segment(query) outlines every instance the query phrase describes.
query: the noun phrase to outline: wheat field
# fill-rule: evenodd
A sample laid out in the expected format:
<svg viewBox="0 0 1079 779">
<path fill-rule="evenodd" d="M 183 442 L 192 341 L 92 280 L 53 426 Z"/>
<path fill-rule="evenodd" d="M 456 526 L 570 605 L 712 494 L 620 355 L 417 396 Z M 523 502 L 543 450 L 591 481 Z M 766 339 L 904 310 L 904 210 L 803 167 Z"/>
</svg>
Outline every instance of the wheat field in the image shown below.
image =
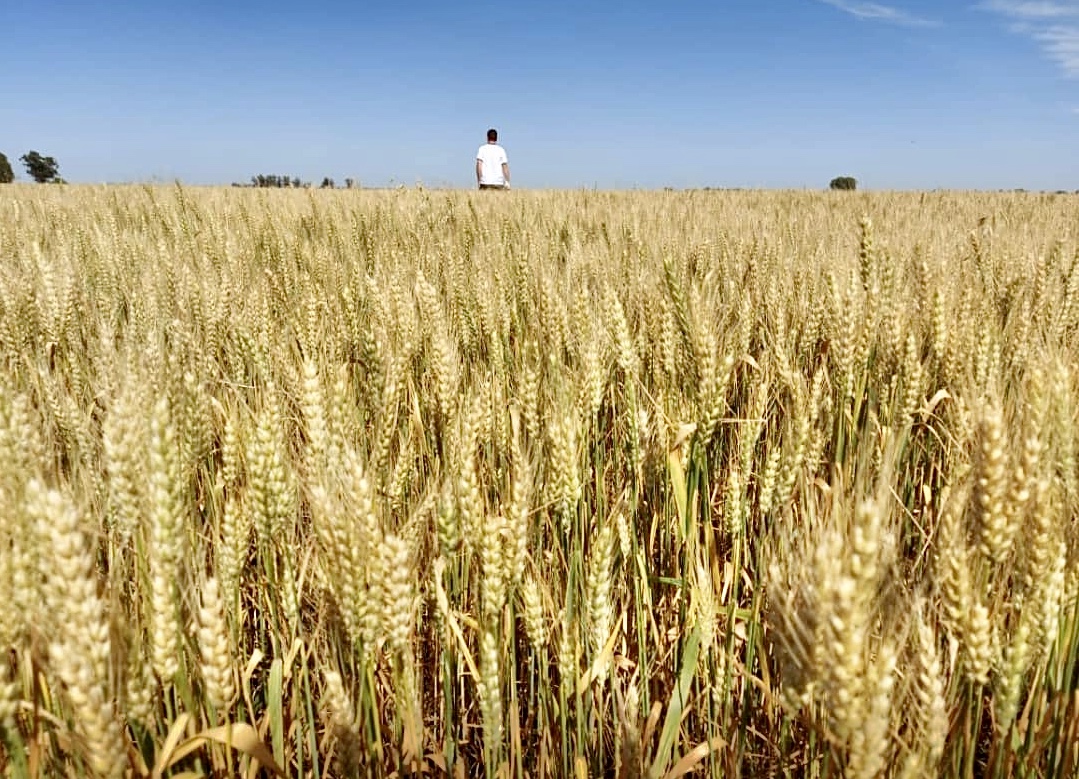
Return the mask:
<svg viewBox="0 0 1079 779">
<path fill-rule="evenodd" d="M 968 193 L 263 191 L 215 188 L 12 186 L 0 190 L 0 598 L 0 769 L 8 777 L 332 777 L 425 774 L 459 777 L 785 777 L 1074 776 L 1079 772 L 1079 471 L 1076 416 L 1079 405 L 1079 196 Z"/>
</svg>

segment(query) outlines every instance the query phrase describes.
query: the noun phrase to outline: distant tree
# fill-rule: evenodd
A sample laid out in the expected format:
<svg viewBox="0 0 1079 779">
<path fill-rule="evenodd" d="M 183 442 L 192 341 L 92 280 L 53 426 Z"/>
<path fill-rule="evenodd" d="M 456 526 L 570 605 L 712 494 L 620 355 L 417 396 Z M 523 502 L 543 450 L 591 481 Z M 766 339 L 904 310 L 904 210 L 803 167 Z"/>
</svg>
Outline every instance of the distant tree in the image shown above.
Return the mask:
<svg viewBox="0 0 1079 779">
<path fill-rule="evenodd" d="M 302 185 L 299 177 L 291 177 L 286 175 L 268 174 L 259 174 L 251 177 L 251 186 L 262 188 L 287 188 L 291 187 L 298 188 Z"/>
<path fill-rule="evenodd" d="M 850 191 L 856 190 L 857 183 L 855 177 L 845 176 L 842 176 L 832 179 L 829 185 L 831 190 Z"/>
<path fill-rule="evenodd" d="M 353 189 L 355 185 L 355 178 L 345 178 L 345 185 L 347 189 Z"/>
<path fill-rule="evenodd" d="M 59 179 L 58 163 L 52 156 L 43 156 L 36 151 L 31 150 L 20 158 L 29 176 L 39 183 L 47 183 Z"/>
<path fill-rule="evenodd" d="M 0 153 L 0 184 L 9 183 L 14 182 L 14 174 L 10 163 L 7 157 L 2 153 Z"/>
<path fill-rule="evenodd" d="M 335 183 L 333 179 L 325 176 L 320 184 L 320 188 L 324 189 L 328 188 L 333 190 L 335 187 Z"/>
</svg>

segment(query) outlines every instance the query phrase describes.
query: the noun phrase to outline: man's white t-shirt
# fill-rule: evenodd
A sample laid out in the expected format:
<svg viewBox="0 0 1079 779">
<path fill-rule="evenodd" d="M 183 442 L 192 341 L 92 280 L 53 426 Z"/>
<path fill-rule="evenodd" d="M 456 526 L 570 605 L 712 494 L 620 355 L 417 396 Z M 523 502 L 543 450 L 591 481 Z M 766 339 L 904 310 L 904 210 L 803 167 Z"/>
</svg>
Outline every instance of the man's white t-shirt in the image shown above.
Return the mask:
<svg viewBox="0 0 1079 779">
<path fill-rule="evenodd" d="M 477 153 L 477 158 L 482 164 L 480 183 L 486 185 L 504 186 L 506 181 L 502 171 L 502 163 L 508 163 L 506 152 L 498 143 L 486 143 L 480 147 Z"/>
</svg>

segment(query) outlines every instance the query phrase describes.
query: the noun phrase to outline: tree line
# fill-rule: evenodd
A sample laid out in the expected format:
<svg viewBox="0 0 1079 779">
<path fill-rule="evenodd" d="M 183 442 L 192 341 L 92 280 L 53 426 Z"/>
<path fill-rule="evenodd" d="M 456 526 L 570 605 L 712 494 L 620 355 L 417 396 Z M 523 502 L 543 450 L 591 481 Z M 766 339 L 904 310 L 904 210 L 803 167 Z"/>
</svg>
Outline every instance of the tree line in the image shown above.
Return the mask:
<svg viewBox="0 0 1079 779">
<path fill-rule="evenodd" d="M 312 186 L 311 182 L 302 181 L 299 177 L 271 174 L 260 174 L 251 177 L 250 184 L 232 183 L 236 187 L 249 186 L 259 188 L 308 188 Z M 320 189 L 336 189 L 335 179 L 328 177 L 324 177 L 319 185 Z M 352 178 L 345 178 L 345 188 L 350 189 L 356 187 L 357 182 Z"/>
<path fill-rule="evenodd" d="M 64 183 L 59 174 L 59 165 L 55 158 L 49 156 L 45 156 L 34 150 L 31 150 L 19 158 L 23 164 L 28 175 L 35 181 L 39 183 Z M 14 182 L 14 173 L 11 164 L 6 155 L 0 152 L 0 184 Z"/>
<path fill-rule="evenodd" d="M 55 158 L 42 155 L 34 149 L 19 157 L 31 179 L 39 183 L 64 183 L 59 174 L 59 166 Z M 233 183 L 233 187 L 278 188 L 311 188 L 311 182 L 305 182 L 296 176 L 273 174 L 259 174 L 251 177 L 250 184 Z M 829 186 L 830 190 L 853 191 L 857 188 L 856 178 L 849 176 L 839 176 L 830 181 Z M 7 156 L 0 152 L 0 184 L 11 183 L 14 179 L 14 173 Z M 319 185 L 320 189 L 335 189 L 336 184 L 333 178 L 324 177 Z M 345 178 L 345 188 L 352 189 L 357 185 L 353 178 Z"/>
<path fill-rule="evenodd" d="M 19 158 L 31 179 L 39 183 L 65 183 L 59 174 L 59 165 L 54 157 L 41 155 L 38 151 L 31 150 Z M 302 181 L 300 177 L 275 174 L 259 174 L 251 177 L 249 184 L 233 183 L 233 187 L 278 188 L 311 188 L 312 184 L 308 181 Z M 829 189 L 836 191 L 856 191 L 857 181 L 853 176 L 839 176 L 829 181 Z M 6 155 L 0 152 L 0 184 L 10 183 L 14 181 L 14 171 Z M 324 177 L 319 185 L 320 189 L 334 189 L 338 187 L 333 178 Z M 353 189 L 359 185 L 354 178 L 345 178 L 344 183 L 345 189 Z M 1055 194 L 1067 194 L 1067 190 L 1058 190 Z M 1021 192 L 1026 190 L 1019 189 L 1014 191 Z"/>
<path fill-rule="evenodd" d="M 54 157 L 41 155 L 38 151 L 32 150 L 18 158 L 23 164 L 28 176 L 38 183 L 65 183 L 59 174 L 59 165 Z M 312 183 L 301 181 L 300 177 L 272 174 L 259 174 L 251 177 L 249 185 L 236 184 L 232 186 L 248 186 L 262 188 L 310 188 Z M 0 184 L 10 183 L 14 181 L 15 174 L 11 164 L 6 155 L 0 152 Z M 324 177 L 318 188 L 329 189 L 337 188 L 333 178 Z M 358 183 L 352 178 L 345 178 L 345 187 L 352 190 Z"/>
</svg>

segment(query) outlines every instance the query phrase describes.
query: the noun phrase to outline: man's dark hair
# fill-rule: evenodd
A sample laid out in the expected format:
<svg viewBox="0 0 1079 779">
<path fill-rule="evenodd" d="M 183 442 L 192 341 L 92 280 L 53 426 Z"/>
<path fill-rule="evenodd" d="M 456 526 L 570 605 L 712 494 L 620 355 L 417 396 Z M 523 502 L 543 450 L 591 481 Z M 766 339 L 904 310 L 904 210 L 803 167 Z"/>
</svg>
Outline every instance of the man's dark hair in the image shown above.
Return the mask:
<svg viewBox="0 0 1079 779">
<path fill-rule="evenodd" d="M 496 129 L 492 128 L 487 131 L 487 142 L 497 142 L 498 138 L 498 134 Z"/>
</svg>

